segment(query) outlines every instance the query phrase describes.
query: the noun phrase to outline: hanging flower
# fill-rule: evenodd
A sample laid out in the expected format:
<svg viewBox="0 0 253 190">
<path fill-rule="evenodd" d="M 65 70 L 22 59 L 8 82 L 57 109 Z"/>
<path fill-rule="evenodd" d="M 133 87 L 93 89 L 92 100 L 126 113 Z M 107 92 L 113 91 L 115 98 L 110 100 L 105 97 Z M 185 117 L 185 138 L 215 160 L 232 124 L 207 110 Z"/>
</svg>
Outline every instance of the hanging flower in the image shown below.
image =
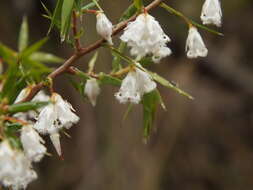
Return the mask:
<svg viewBox="0 0 253 190">
<path fill-rule="evenodd" d="M 38 115 L 38 113 L 44 108 L 40 108 L 36 110 L 32 110 L 25 112 L 21 112 L 14 114 L 14 117 L 19 118 L 19 119 L 28 121 L 28 119 L 31 123 Z M 46 102 L 50 100 L 50 97 L 42 90 L 43 91 L 39 91 L 31 101 L 34 102 L 38 101 L 39 102 Z M 32 87 L 28 87 L 24 89 L 23 89 L 18 96 L 15 101 L 15 103 L 17 103 L 24 99 L 30 92 L 31 88 Z"/>
<path fill-rule="evenodd" d="M 25 155 L 32 161 L 38 162 L 42 159 L 45 154 L 47 149 L 46 148 L 43 144 L 44 144 L 44 142 L 42 138 L 39 135 L 33 128 L 32 126 L 28 125 L 26 126 L 24 126 L 21 131 L 21 139 L 22 145 L 24 149 Z"/>
<path fill-rule="evenodd" d="M 50 134 L 50 137 L 56 141 L 52 144 L 57 144 L 55 143 L 57 141 L 55 137 L 57 137 L 58 136 L 59 141 L 59 135 L 57 135 L 59 132 L 59 130 L 64 128 L 69 129 L 71 126 L 79 121 L 79 117 L 74 113 L 74 109 L 72 107 L 67 101 L 63 100 L 61 96 L 59 94 L 55 93 L 51 96 L 52 103 L 44 107 L 40 113 L 37 121 L 34 126 L 34 128 L 43 134 Z M 58 154 L 61 155 L 61 150 L 59 147 L 55 147 L 57 151 Z M 52 136 L 54 136 L 54 138 L 51 137 Z"/>
<path fill-rule="evenodd" d="M 138 104 L 140 102 L 143 95 L 150 92 L 156 88 L 156 84 L 151 78 L 149 74 L 145 72 L 138 68 L 133 69 L 135 70 L 130 71 L 122 82 L 119 92 L 115 94 L 116 98 L 118 99 L 120 103 L 125 103 L 130 102 L 136 104 Z"/>
<path fill-rule="evenodd" d="M 201 21 L 202 19 L 203 24 L 213 24 L 219 27 L 220 27 L 222 23 L 221 18 L 222 20 L 222 12 L 220 2 L 219 0 L 206 0 L 204 4 L 203 4 L 201 16 Z"/>
<path fill-rule="evenodd" d="M 98 83 L 96 79 L 92 78 L 92 79 L 87 80 L 85 87 L 84 93 L 85 91 L 85 93 L 88 97 L 92 105 L 95 106 L 96 104 L 97 97 L 100 93 L 100 88 Z"/>
<path fill-rule="evenodd" d="M 0 181 L 3 185 L 7 187 L 11 187 L 14 190 L 25 189 L 29 183 L 36 179 L 37 178 L 37 174 L 36 173 L 32 168 L 30 160 L 21 152 L 17 150 L 13 150 L 7 141 L 3 141 L 0 145 Z"/>
<path fill-rule="evenodd" d="M 132 48 L 131 49 L 130 51 L 131 55 L 136 56 L 138 60 L 139 59 L 149 54 L 153 54 L 153 60 L 154 62 L 158 62 L 163 58 L 170 55 L 171 54 L 171 50 L 167 47 L 166 42 L 170 42 L 170 38 L 165 34 L 160 25 L 155 19 L 155 18 L 150 15 L 146 13 L 143 13 L 138 16 L 135 21 L 129 23 L 120 39 L 128 44 L 128 46 Z"/>
<path fill-rule="evenodd" d="M 189 58 L 206 57 L 208 53 L 208 51 L 204 43 L 202 38 L 197 29 L 197 28 L 192 26 L 191 28 L 190 26 L 188 37 L 186 43 L 186 47 L 187 57 Z"/>
<path fill-rule="evenodd" d="M 113 45 L 112 38 L 113 26 L 109 19 L 106 16 L 103 12 L 99 12 L 96 17 L 97 17 L 97 21 L 96 25 L 97 33 L 102 36 L 105 40 L 107 40 L 109 44 Z"/>
</svg>

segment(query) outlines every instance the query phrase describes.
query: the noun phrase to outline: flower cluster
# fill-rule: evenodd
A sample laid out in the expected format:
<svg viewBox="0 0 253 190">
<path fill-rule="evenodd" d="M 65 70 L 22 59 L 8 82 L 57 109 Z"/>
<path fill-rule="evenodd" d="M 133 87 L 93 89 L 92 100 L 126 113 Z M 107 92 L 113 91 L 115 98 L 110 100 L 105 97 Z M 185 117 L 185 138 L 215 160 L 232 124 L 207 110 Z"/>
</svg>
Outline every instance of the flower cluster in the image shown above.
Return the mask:
<svg viewBox="0 0 253 190">
<path fill-rule="evenodd" d="M 82 51 L 90 52 L 93 48 L 95 49 L 107 41 L 109 48 L 122 59 L 126 60 L 129 64 L 124 68 L 121 64 L 109 74 L 101 73 L 97 74 L 93 71 L 94 63 L 89 64 L 89 71 L 86 73 L 79 71 L 82 75 L 82 84 L 77 88 L 86 99 L 87 97 L 94 107 L 97 102 L 97 98 L 101 91 L 100 85 L 106 82 L 120 87 L 118 91 L 114 95 L 116 100 L 123 104 L 142 104 L 148 112 L 145 116 L 148 118 L 148 114 L 152 115 L 147 123 L 149 129 L 152 121 L 154 105 L 160 97 L 156 82 L 177 90 L 181 94 L 186 94 L 168 81 L 155 73 L 147 70 L 142 63 L 144 57 L 150 58 L 151 62 L 158 63 L 164 58 L 171 55 L 172 51 L 167 45 L 171 40 L 162 28 L 157 20 L 144 9 L 143 13 L 136 12 L 136 16 L 131 17 L 131 22 L 127 21 L 120 24 L 114 28 L 113 25 L 99 6 L 95 1 L 100 10 L 95 12 L 97 21 L 96 26 L 97 33 L 104 39 L 99 41 L 87 48 L 82 48 L 78 38 L 78 34 L 76 30 L 75 22 L 73 22 L 73 32 L 75 36 L 75 45 L 78 45 L 75 53 L 66 63 L 53 73 L 52 79 L 59 73 L 63 73 L 66 71 L 78 77 L 76 70 L 69 67 L 77 58 L 81 57 Z M 1 102 L 0 133 L 0 183 L 15 190 L 26 188 L 28 184 L 37 178 L 37 174 L 33 169 L 33 162 L 40 162 L 47 153 L 47 149 L 44 141 L 41 135 L 49 135 L 58 155 L 62 156 L 60 137 L 61 132 L 70 128 L 79 121 L 79 117 L 75 113 L 75 111 L 71 105 L 58 94 L 54 92 L 53 85 L 50 84 L 54 80 L 46 81 L 42 81 L 38 86 L 49 87 L 51 94 L 47 95 L 41 88 L 37 89 L 38 93 L 28 103 L 32 105 L 31 109 L 24 110 L 28 104 L 20 104 L 28 95 L 33 94 L 33 86 L 26 87 L 22 91 L 18 91 L 22 85 L 18 86 L 18 89 L 14 89 L 16 93 L 14 97 L 9 100 L 2 99 L 2 89 L 5 88 L 0 80 L 1 100 L 6 100 Z M 185 49 L 188 58 L 207 57 L 208 50 L 198 30 L 198 27 L 204 27 L 195 23 L 188 19 L 183 15 L 179 14 L 187 22 L 189 29 Z M 204 25 L 210 24 L 221 26 L 222 15 L 220 1 L 218 0 L 205 0 L 200 17 Z M 133 58 L 124 55 L 117 49 L 113 47 L 112 35 L 121 31 L 122 29 L 123 33 L 119 38 L 130 50 L 130 54 Z M 22 111 L 12 111 L 15 106 L 20 108 Z M 9 126 L 15 127 L 9 136 Z M 34 107 L 37 103 L 43 103 L 44 106 Z M 149 95 L 148 105 L 144 105 L 145 101 Z M 154 99 L 150 98 L 149 94 L 157 96 Z M 54 58 L 51 54 L 47 59 L 52 58 Z M 39 55 L 45 55 L 40 52 Z"/>
<path fill-rule="evenodd" d="M 41 109 L 41 108 L 34 111 L 22 112 L 14 115 L 18 120 L 28 122 L 24 124 L 20 131 L 20 139 L 23 151 L 14 148 L 8 140 L 2 141 L 0 144 L 0 180 L 3 185 L 7 187 L 12 187 L 14 190 L 23 189 L 32 181 L 38 177 L 32 166 L 32 162 L 40 162 L 47 152 L 47 148 L 44 145 L 45 142 L 39 134 L 49 134 L 52 142 L 58 154 L 61 155 L 60 137 L 59 132 L 64 128 L 69 129 L 71 126 L 79 121 L 79 117 L 75 115 L 74 111 L 71 105 L 63 99 L 59 94 L 55 93 L 50 97 L 41 91 L 34 97 L 32 101 L 51 101 L 48 105 Z M 28 93 L 30 88 L 23 89 L 14 102 L 18 102 L 24 98 Z"/>
</svg>

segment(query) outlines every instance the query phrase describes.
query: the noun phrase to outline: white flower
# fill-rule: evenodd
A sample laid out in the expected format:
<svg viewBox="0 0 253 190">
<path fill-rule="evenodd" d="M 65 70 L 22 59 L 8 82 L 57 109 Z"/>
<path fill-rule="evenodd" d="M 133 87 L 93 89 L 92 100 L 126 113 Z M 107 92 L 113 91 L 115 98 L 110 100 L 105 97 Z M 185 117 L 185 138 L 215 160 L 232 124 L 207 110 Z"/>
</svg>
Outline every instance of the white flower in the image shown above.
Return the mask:
<svg viewBox="0 0 253 190">
<path fill-rule="evenodd" d="M 31 110 L 27 112 L 21 112 L 14 114 L 14 117 L 18 118 L 22 120 L 28 120 L 35 119 L 38 115 L 38 113 L 43 109 L 41 108 L 40 108 L 36 110 Z M 38 101 L 43 102 L 43 101 L 45 102 L 50 100 L 50 97 L 43 91 L 39 91 L 31 101 L 34 102 Z M 31 87 L 26 87 L 28 88 L 23 89 L 18 96 L 15 101 L 15 103 L 20 102 L 22 100 L 30 93 Z"/>
<path fill-rule="evenodd" d="M 13 190 L 24 189 L 26 188 L 28 184 L 37 178 L 37 174 L 36 173 L 32 168 L 31 163 L 23 153 L 19 151 L 15 150 L 12 149 L 7 141 L 3 141 L 0 145 L 0 181 L 3 185 L 7 187 L 11 187 Z"/>
<path fill-rule="evenodd" d="M 222 20 L 221 22 L 222 16 L 222 12 L 220 2 L 219 0 L 206 0 L 204 4 L 203 4 L 201 16 L 201 21 L 202 19 L 203 24 L 213 24 L 219 27 L 220 25 L 221 27 Z"/>
<path fill-rule="evenodd" d="M 24 151 L 27 157 L 32 161 L 39 162 L 43 157 L 47 150 L 45 146 L 43 145 L 44 143 L 43 139 L 40 137 L 38 133 L 34 130 L 32 126 L 28 125 L 26 126 L 24 126 L 21 131 L 21 140 Z"/>
<path fill-rule="evenodd" d="M 186 45 L 187 57 L 189 58 L 206 57 L 208 53 L 208 51 L 204 43 L 202 38 L 197 29 L 198 28 L 192 27 L 190 27 L 188 37 L 186 41 Z"/>
<path fill-rule="evenodd" d="M 85 91 L 85 93 L 88 97 L 92 105 L 95 106 L 96 104 L 97 97 L 100 93 L 100 88 L 98 83 L 96 79 L 92 78 L 92 79 L 87 80 L 85 87 L 84 93 Z"/>
<path fill-rule="evenodd" d="M 138 68 L 135 68 L 135 70 L 129 72 L 125 78 L 122 82 L 119 92 L 115 94 L 116 98 L 118 99 L 120 103 L 125 103 L 130 102 L 136 104 L 137 104 L 140 102 L 143 95 L 150 92 L 156 88 L 156 83 L 153 81 L 152 80 L 149 74 L 145 72 Z"/>
<path fill-rule="evenodd" d="M 135 56 L 139 59 L 149 54 L 153 54 L 153 60 L 154 62 L 158 62 L 163 58 L 170 55 L 171 54 L 171 50 L 167 47 L 166 42 L 170 42 L 170 38 L 165 34 L 160 25 L 155 19 L 155 18 L 150 15 L 146 13 L 143 13 L 138 16 L 135 21 L 129 23 L 120 39 L 125 42 L 127 42 L 128 46 L 132 48 L 131 49 L 130 51 L 131 55 Z"/>
<path fill-rule="evenodd" d="M 19 94 L 15 100 L 14 104 L 15 103 L 17 103 L 21 101 L 25 98 L 26 98 L 29 93 L 30 93 L 31 89 L 31 87 L 29 86 L 26 88 L 22 89 L 22 90 Z"/>
<path fill-rule="evenodd" d="M 57 135 L 54 134 L 58 134 L 59 130 L 63 128 L 69 129 L 71 126 L 79 121 L 79 117 L 73 112 L 74 110 L 70 104 L 66 101 L 62 99 L 62 98 L 59 94 L 55 93 L 54 93 L 51 98 L 52 99 L 52 103 L 44 107 L 40 113 L 37 121 L 34 126 L 34 128 L 43 134 L 48 134 L 52 135 L 53 133 L 56 137 Z M 62 153 L 60 152 L 58 147 L 55 147 L 58 153 Z M 54 141 L 53 144 L 55 144 Z"/>
<path fill-rule="evenodd" d="M 112 39 L 113 26 L 111 22 L 109 20 L 104 13 L 100 12 L 99 12 L 96 17 L 97 17 L 97 21 L 96 25 L 97 33 L 100 35 L 112 45 L 113 44 Z"/>
</svg>

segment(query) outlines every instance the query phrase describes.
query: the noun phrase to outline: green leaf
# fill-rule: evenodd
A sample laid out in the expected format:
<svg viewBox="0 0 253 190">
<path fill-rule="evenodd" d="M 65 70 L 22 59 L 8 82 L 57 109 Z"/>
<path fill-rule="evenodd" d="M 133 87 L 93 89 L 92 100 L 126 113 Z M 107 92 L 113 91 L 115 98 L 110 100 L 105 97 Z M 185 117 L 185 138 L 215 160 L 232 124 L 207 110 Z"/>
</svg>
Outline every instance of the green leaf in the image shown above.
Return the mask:
<svg viewBox="0 0 253 190">
<path fill-rule="evenodd" d="M 23 21 L 21 25 L 19 36 L 18 48 L 19 52 L 21 52 L 25 49 L 27 48 L 28 44 L 28 34 L 29 36 L 28 25 L 27 18 L 25 17 L 23 17 Z"/>
<path fill-rule="evenodd" d="M 49 34 L 56 23 L 59 23 L 59 21 L 61 17 L 61 13 L 63 2 L 63 0 L 58 0 L 56 6 L 56 7 L 53 14 L 51 21 L 50 28 L 49 26 L 48 34 Z"/>
<path fill-rule="evenodd" d="M 189 94 L 185 92 L 179 88 L 169 81 L 155 73 L 149 71 L 149 73 L 153 79 L 162 85 L 166 87 L 174 90 L 178 93 L 182 95 L 187 97 L 188 98 L 193 100 L 194 98 Z"/>
<path fill-rule="evenodd" d="M 143 0 L 134 0 L 134 4 L 137 9 L 140 10 L 142 9 L 143 5 Z"/>
<path fill-rule="evenodd" d="M 3 44 L 1 42 L 0 45 L 0 55 L 3 59 L 4 61 L 10 64 L 16 62 L 17 53 Z"/>
<path fill-rule="evenodd" d="M 121 59 L 121 57 L 119 55 L 115 54 L 114 53 L 114 58 L 112 62 L 112 66 L 113 70 L 112 72 L 115 72 L 121 69 L 122 67 L 120 63 Z M 119 51 L 122 55 L 123 54 L 126 47 L 126 43 L 125 42 L 121 42 L 118 48 L 118 53 Z"/>
<path fill-rule="evenodd" d="M 19 123 L 13 123 L 9 124 L 6 124 L 6 125 L 5 129 L 8 134 L 12 134 L 18 132 L 18 129 L 19 131 L 22 127 L 23 126 Z"/>
<path fill-rule="evenodd" d="M 65 40 L 70 28 L 71 16 L 72 11 L 74 4 L 74 0 L 63 0 L 61 15 L 61 38 L 63 42 Z"/>
<path fill-rule="evenodd" d="M 209 32 L 220 36 L 224 36 L 224 34 L 209 28 L 205 26 L 194 21 L 190 19 L 191 23 L 197 27 L 207 31 Z"/>
<path fill-rule="evenodd" d="M 47 41 L 49 39 L 47 38 L 48 37 L 44 38 L 37 42 L 32 45 L 24 50 L 20 55 L 20 57 L 21 59 L 25 58 L 29 56 L 33 53 L 40 49 Z"/>
<path fill-rule="evenodd" d="M 92 0 L 97 7 L 100 11 L 104 11 L 103 10 L 100 5 L 99 5 L 97 0 Z"/>
<path fill-rule="evenodd" d="M 133 4 L 131 4 L 124 12 L 120 18 L 119 22 L 120 21 L 121 22 L 127 20 L 137 13 L 138 10 L 137 9 L 135 5 Z"/>
<path fill-rule="evenodd" d="M 127 108 L 127 109 L 124 114 L 121 122 L 123 124 L 132 110 L 133 110 L 134 104 L 130 103 Z"/>
<path fill-rule="evenodd" d="M 49 102 L 27 102 L 23 103 L 20 103 L 11 105 L 8 107 L 8 111 L 7 112 L 12 114 L 20 112 L 25 112 L 31 110 L 35 110 L 42 107 L 46 106 Z"/>
<path fill-rule="evenodd" d="M 84 11 L 92 8 L 96 6 L 97 5 L 93 2 L 92 2 L 88 4 L 84 6 L 83 6 L 81 10 Z M 99 2 L 98 0 L 96 1 Z"/>
<path fill-rule="evenodd" d="M 61 58 L 49 53 L 41 52 L 35 52 L 31 54 L 29 58 L 33 61 L 45 63 L 60 63 L 64 61 L 65 60 Z"/>
<path fill-rule="evenodd" d="M 108 85 L 109 83 L 109 85 L 120 86 L 121 84 L 121 80 L 117 78 L 111 76 L 103 73 L 100 73 L 99 75 L 99 79 L 100 83 L 104 85 Z"/>
<path fill-rule="evenodd" d="M 83 98 L 86 98 L 86 95 L 84 94 L 84 90 L 86 82 L 86 80 L 81 82 L 76 81 L 71 78 L 69 78 L 69 81 L 71 84 L 75 89 L 76 90 L 78 91 Z"/>
<path fill-rule="evenodd" d="M 88 73 L 92 72 L 93 70 L 94 72 L 94 67 L 98 57 L 98 52 L 96 52 L 90 60 L 88 64 Z"/>
<path fill-rule="evenodd" d="M 7 73 L 6 74 L 7 77 L 4 84 L 2 91 L 2 96 L 1 98 L 5 97 L 8 99 L 8 103 L 12 103 L 15 99 L 19 93 L 22 88 L 26 85 L 25 77 L 23 75 L 23 78 L 19 72 L 19 68 L 17 64 L 15 65 L 11 65 L 8 69 Z"/>
<path fill-rule="evenodd" d="M 148 139 L 152 130 L 153 123 L 155 118 L 155 113 L 158 105 L 161 101 L 160 100 L 160 96 L 157 90 L 155 90 L 149 93 L 145 94 L 144 95 L 142 100 L 143 108 L 143 135 L 145 140 L 149 140 Z"/>
<path fill-rule="evenodd" d="M 197 27 L 207 31 L 213 33 L 217 35 L 224 36 L 223 34 L 219 32 L 209 28 L 192 20 L 187 17 L 182 13 L 181 12 L 176 10 L 168 5 L 164 3 L 161 3 L 160 6 L 170 13 L 175 15 L 181 18 L 187 22 L 187 24 L 191 23 L 193 25 Z"/>
<path fill-rule="evenodd" d="M 16 136 L 12 135 L 8 135 L 8 139 L 11 146 L 15 149 L 22 149 L 22 144 L 20 138 L 19 138 Z"/>
</svg>

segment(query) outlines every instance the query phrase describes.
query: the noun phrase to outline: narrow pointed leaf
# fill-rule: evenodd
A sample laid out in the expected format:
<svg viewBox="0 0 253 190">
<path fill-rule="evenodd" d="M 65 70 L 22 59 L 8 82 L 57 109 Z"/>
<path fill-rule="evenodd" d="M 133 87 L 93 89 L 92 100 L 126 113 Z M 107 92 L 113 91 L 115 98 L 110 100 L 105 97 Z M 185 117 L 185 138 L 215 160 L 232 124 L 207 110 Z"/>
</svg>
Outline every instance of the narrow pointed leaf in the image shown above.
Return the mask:
<svg viewBox="0 0 253 190">
<path fill-rule="evenodd" d="M 120 86 L 121 84 L 121 80 L 117 78 L 113 77 L 109 75 L 103 74 L 105 73 L 100 73 L 99 78 L 100 83 L 103 84 L 107 85 L 110 84 L 108 85 Z"/>
<path fill-rule="evenodd" d="M 52 29 L 57 22 L 59 22 L 59 21 L 61 18 L 61 12 L 62 8 L 63 0 L 57 0 L 56 8 L 55 9 L 53 13 L 52 20 L 51 18 L 51 22 L 48 32 L 48 35 Z"/>
<path fill-rule="evenodd" d="M 71 19 L 71 15 L 74 4 L 74 0 L 63 0 L 61 15 L 61 36 L 62 40 L 65 40 L 67 35 L 69 31 Z"/>
<path fill-rule="evenodd" d="M 47 42 L 48 38 L 43 38 L 43 39 L 35 43 L 29 47 L 24 50 L 21 54 L 20 56 L 21 58 L 25 58 L 29 56 L 33 53 L 40 49 L 43 45 Z"/>
<path fill-rule="evenodd" d="M 90 60 L 88 64 L 88 71 L 89 73 L 93 71 L 94 71 L 95 64 L 97 60 L 98 56 L 98 52 L 96 52 Z"/>
<path fill-rule="evenodd" d="M 31 54 L 29 58 L 33 61 L 45 63 L 60 63 L 64 61 L 65 60 L 61 58 L 49 53 L 41 52 L 36 52 L 32 54 Z"/>
<path fill-rule="evenodd" d="M 134 0 L 134 4 L 137 9 L 140 10 L 141 10 L 141 9 L 143 6 L 143 0 Z"/>
<path fill-rule="evenodd" d="M 21 25 L 19 36 L 18 48 L 19 52 L 22 52 L 26 47 L 27 49 L 28 43 L 28 34 L 29 36 L 28 25 L 27 18 L 25 17 L 23 17 L 23 21 Z"/>
<path fill-rule="evenodd" d="M 6 112 L 11 113 L 14 114 L 12 113 L 25 112 L 31 110 L 35 110 L 42 107 L 47 105 L 50 102 L 27 102 L 23 103 L 15 104 L 9 106 L 8 109 L 9 110 Z"/>
<path fill-rule="evenodd" d="M 16 59 L 17 53 L 3 44 L 1 42 L 0 45 L 0 56 L 5 62 L 10 63 L 16 62 Z"/>
</svg>

